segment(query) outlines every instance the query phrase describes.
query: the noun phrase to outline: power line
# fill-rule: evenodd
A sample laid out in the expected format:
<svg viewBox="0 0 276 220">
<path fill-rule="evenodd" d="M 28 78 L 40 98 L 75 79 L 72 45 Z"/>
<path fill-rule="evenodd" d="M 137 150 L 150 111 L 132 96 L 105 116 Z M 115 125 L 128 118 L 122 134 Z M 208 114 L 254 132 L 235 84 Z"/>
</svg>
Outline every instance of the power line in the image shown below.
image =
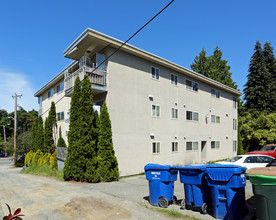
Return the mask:
<svg viewBox="0 0 276 220">
<path fill-rule="evenodd" d="M 138 30 L 129 38 L 123 43 L 111 54 L 103 61 L 95 67 L 91 73 L 91 74 L 96 70 L 111 57 L 117 52 L 126 44 L 136 35 L 143 29 L 159 15 L 175 1 L 173 0 L 170 2 L 154 16 L 145 24 Z M 65 95 L 63 96 L 56 102 L 54 103 L 56 104 L 60 101 L 65 97 Z M 51 109 L 49 107 L 46 111 L 41 114 L 41 116 L 43 115 Z"/>
</svg>

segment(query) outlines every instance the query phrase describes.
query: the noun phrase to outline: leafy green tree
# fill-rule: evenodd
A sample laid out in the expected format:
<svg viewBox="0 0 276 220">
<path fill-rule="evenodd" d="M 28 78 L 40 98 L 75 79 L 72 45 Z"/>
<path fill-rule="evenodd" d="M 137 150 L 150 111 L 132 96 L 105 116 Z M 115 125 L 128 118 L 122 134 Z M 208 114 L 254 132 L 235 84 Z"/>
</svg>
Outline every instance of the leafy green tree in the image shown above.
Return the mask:
<svg viewBox="0 0 276 220">
<path fill-rule="evenodd" d="M 98 150 L 99 168 L 98 168 L 101 178 L 102 181 L 114 181 L 119 179 L 118 163 L 117 160 L 113 146 L 112 139 L 112 135 L 111 122 L 109 116 L 108 110 L 106 104 L 104 103 L 100 114 L 99 139 L 98 146 Z"/>
<path fill-rule="evenodd" d="M 80 120 L 80 113 L 79 109 L 81 108 L 80 98 L 81 94 L 81 83 L 79 77 L 77 77 L 75 81 L 70 106 L 70 122 L 68 136 L 68 152 L 65 163 L 64 170 L 64 180 L 73 180 L 80 181 L 83 176 L 83 174 L 85 170 L 86 160 L 83 156 L 81 151 L 80 138 L 81 137 L 80 130 L 81 123 Z"/>
<path fill-rule="evenodd" d="M 232 81 L 232 74 L 230 71 L 231 67 L 227 65 L 228 61 L 222 59 L 222 52 L 217 46 L 214 50 L 213 55 L 212 55 L 208 57 L 206 56 L 206 52 L 203 48 L 199 55 L 194 59 L 194 63 L 192 64 L 191 65 L 191 69 L 196 72 L 201 74 L 212 79 L 232 88 L 236 89 L 237 87 L 236 83 Z"/>
<path fill-rule="evenodd" d="M 255 47 L 255 51 L 250 61 L 249 69 L 249 73 L 247 76 L 248 80 L 245 85 L 244 94 L 244 99 L 246 100 L 245 104 L 246 110 L 261 111 L 267 111 L 270 107 L 270 96 L 271 86 L 270 82 L 271 76 L 266 66 L 263 55 L 263 50 L 259 41 L 257 41 Z"/>
<path fill-rule="evenodd" d="M 93 101 L 93 97 L 91 93 L 91 83 L 87 75 L 85 75 L 82 85 L 80 100 L 81 104 L 82 104 L 80 110 L 81 124 L 80 129 L 81 135 L 80 142 L 82 150 L 83 156 L 86 160 L 86 165 L 83 180 L 90 182 L 100 182 L 100 177 L 97 168 L 98 168 L 98 164 L 96 152 L 96 148 L 97 148 L 95 139 L 92 137 L 95 137 L 95 129 L 93 125 L 94 118 Z"/>
<path fill-rule="evenodd" d="M 56 120 L 57 122 L 56 115 L 56 109 L 55 104 L 56 103 L 52 102 L 48 117 L 47 117 L 45 121 L 44 138 L 44 147 L 43 152 L 46 153 L 46 152 L 49 153 L 53 152 L 55 149 L 55 143 L 54 136 L 57 125 Z"/>
</svg>

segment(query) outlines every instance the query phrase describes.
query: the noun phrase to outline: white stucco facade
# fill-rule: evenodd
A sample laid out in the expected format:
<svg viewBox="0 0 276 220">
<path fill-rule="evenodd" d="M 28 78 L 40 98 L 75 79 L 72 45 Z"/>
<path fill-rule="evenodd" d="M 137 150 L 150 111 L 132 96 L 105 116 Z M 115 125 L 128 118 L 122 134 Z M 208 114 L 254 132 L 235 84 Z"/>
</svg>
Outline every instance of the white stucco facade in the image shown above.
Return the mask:
<svg viewBox="0 0 276 220">
<path fill-rule="evenodd" d="M 113 142 L 121 176 L 136 174 L 143 172 L 144 166 L 148 163 L 179 165 L 198 163 L 226 158 L 236 155 L 237 135 L 237 130 L 234 125 L 237 121 L 237 99 L 240 94 L 239 92 L 184 68 L 144 51 L 129 45 L 115 53 L 106 63 L 105 80 L 104 86 L 99 89 L 99 85 L 92 86 L 92 92 L 94 96 L 94 102 L 98 104 L 106 102 L 109 110 L 112 126 Z M 48 98 L 48 91 L 61 83 L 72 74 L 79 68 L 77 61 L 72 65 L 67 67 L 34 95 L 38 97 L 42 96 L 42 115 L 44 119 L 48 115 L 47 111 L 50 107 L 52 101 L 56 102 L 56 112 L 64 112 L 64 119 L 57 122 L 62 135 L 66 139 L 66 134 L 69 128 L 69 121 L 65 119 L 70 106 L 70 96 L 66 84 L 64 90 L 58 93 L 54 93 L 53 97 Z M 88 47 L 91 60 L 95 53 L 99 52 L 107 57 L 118 47 L 120 41 L 92 30 L 88 28 L 65 52 L 65 57 L 77 60 L 82 56 L 87 56 Z M 159 77 L 153 77 L 152 68 L 159 70 Z M 220 94 L 216 97 L 215 92 Z"/>
</svg>

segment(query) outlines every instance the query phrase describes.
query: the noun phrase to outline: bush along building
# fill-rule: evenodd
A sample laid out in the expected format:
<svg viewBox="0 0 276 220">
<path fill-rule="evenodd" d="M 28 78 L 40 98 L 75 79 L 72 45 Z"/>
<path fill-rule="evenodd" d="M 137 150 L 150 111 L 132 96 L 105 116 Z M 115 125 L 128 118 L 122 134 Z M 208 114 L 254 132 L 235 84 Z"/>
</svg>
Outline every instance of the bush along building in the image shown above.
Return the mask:
<svg viewBox="0 0 276 220">
<path fill-rule="evenodd" d="M 237 100 L 241 93 L 234 89 L 150 53 L 128 44 L 124 46 L 106 61 L 105 60 L 124 42 L 90 29 L 86 29 L 64 52 L 65 57 L 74 61 L 35 93 L 39 104 L 39 113 L 44 121 L 52 101 L 56 103 L 57 123 L 57 131 L 67 142 L 70 120 L 70 103 L 75 81 L 77 77 L 82 81 L 87 74 L 91 84 L 91 90 L 93 97 L 93 108 L 99 112 L 101 107 L 106 103 L 111 121 L 113 144 L 119 168 L 120 176 L 136 174 L 142 172 L 146 163 L 154 163 L 180 165 L 217 160 L 237 155 Z"/>
</svg>

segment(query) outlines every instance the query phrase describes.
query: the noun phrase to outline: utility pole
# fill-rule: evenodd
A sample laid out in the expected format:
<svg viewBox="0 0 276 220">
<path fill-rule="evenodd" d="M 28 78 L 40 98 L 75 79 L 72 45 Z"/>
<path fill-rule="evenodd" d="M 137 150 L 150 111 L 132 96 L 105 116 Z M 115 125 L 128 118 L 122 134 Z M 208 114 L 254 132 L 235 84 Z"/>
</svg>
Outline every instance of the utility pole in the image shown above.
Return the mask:
<svg viewBox="0 0 276 220">
<path fill-rule="evenodd" d="M 16 166 L 17 156 L 16 151 L 17 135 L 17 97 L 21 98 L 23 96 L 21 95 L 17 95 L 15 92 L 15 96 L 12 96 L 15 100 L 14 118 L 14 166 Z"/>
<path fill-rule="evenodd" d="M 3 125 L 4 135 L 5 151 L 5 156 L 7 156 L 6 143 L 6 138 L 5 125 Z"/>
</svg>

